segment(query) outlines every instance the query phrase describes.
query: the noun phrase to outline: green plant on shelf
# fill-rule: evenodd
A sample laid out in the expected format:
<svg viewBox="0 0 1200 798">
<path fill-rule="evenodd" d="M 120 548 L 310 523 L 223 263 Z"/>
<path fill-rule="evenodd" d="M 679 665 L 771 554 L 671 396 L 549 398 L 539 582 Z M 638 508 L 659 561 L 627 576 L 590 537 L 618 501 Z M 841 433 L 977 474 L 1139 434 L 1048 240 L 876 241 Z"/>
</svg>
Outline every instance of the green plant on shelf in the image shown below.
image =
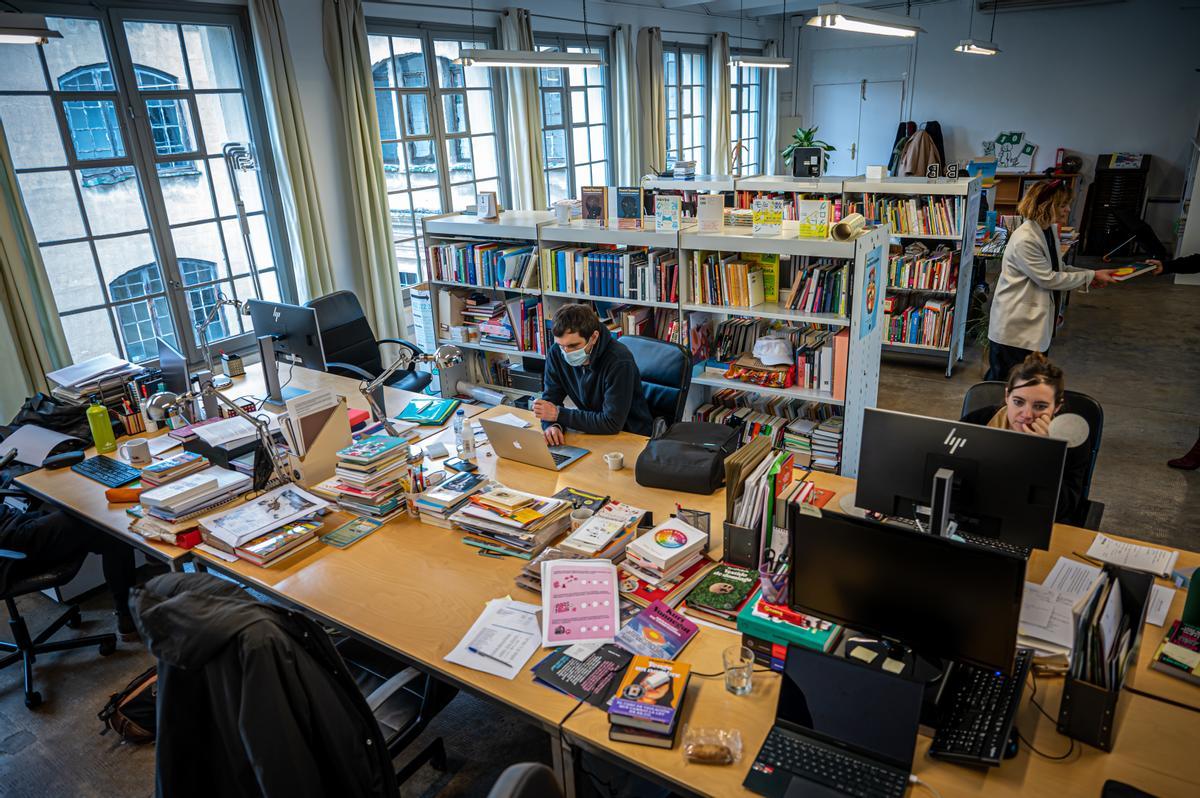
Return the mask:
<svg viewBox="0 0 1200 798">
<path fill-rule="evenodd" d="M 818 126 L 813 126 L 809 128 L 797 128 L 792 135 L 792 142 L 782 151 L 781 155 L 787 164 L 791 164 L 795 151 L 801 148 L 818 147 L 824 149 L 824 157 L 823 170 L 828 167 L 829 153 L 836 151 L 836 147 L 822 140 L 816 138 Z"/>
</svg>

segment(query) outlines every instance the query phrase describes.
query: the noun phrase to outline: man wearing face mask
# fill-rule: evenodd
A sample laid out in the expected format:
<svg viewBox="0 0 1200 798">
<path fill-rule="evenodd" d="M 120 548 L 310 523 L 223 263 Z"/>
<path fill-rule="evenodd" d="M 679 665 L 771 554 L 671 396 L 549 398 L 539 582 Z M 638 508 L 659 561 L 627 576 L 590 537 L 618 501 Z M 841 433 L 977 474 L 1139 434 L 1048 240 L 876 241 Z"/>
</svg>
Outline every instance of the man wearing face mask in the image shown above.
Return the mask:
<svg viewBox="0 0 1200 798">
<path fill-rule="evenodd" d="M 631 352 L 604 327 L 593 309 L 585 304 L 570 304 L 561 308 L 555 316 L 552 332 L 556 345 L 551 348 L 546 360 L 543 397 L 533 403 L 533 413 L 541 420 L 547 442 L 551 445 L 564 444 L 563 431 L 567 428 L 593 434 L 614 434 L 623 430 L 646 436 L 651 435 L 653 420 L 643 394 L 639 370 Z M 562 403 L 569 395 L 576 408 L 563 408 Z"/>
</svg>

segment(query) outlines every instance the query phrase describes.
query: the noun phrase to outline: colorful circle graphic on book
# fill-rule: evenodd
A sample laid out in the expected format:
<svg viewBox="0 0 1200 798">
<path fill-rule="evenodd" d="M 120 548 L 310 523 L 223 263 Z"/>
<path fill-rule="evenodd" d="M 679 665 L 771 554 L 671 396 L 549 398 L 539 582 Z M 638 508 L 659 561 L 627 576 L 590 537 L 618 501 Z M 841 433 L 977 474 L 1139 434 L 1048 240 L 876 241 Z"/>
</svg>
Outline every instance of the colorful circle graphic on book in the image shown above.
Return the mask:
<svg viewBox="0 0 1200 798">
<path fill-rule="evenodd" d="M 660 645 L 666 645 L 666 638 L 660 630 L 650 627 L 643 627 L 642 632 L 643 637 L 648 641 Z"/>
<path fill-rule="evenodd" d="M 674 549 L 683 547 L 687 541 L 686 535 L 682 531 L 666 528 L 658 531 L 655 535 L 654 539 L 655 543 L 664 548 Z"/>
</svg>

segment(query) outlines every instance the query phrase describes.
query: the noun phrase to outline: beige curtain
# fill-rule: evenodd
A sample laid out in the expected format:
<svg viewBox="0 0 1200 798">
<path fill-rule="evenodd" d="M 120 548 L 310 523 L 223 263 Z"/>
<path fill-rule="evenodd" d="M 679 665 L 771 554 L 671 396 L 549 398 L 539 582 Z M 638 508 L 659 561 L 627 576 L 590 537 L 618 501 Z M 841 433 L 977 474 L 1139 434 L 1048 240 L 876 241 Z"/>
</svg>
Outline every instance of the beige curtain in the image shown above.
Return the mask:
<svg viewBox="0 0 1200 798">
<path fill-rule="evenodd" d="M 763 77 L 762 128 L 763 132 L 762 145 L 761 172 L 766 175 L 776 174 L 779 162 L 779 147 L 777 139 L 778 104 L 778 78 L 780 69 L 764 69 L 760 71 Z M 773 40 L 765 44 L 763 55 L 769 57 L 775 57 L 781 54 L 780 44 Z"/>
<path fill-rule="evenodd" d="M 300 96 L 301 91 L 292 68 L 280 0 L 249 0 L 252 35 L 260 75 L 273 154 L 277 171 L 298 292 L 302 300 L 330 293 L 335 289 L 331 257 L 324 226 L 324 221 Z"/>
<path fill-rule="evenodd" d="M 348 174 L 356 224 L 350 234 L 357 251 L 357 263 L 366 295 L 362 304 L 378 338 L 404 338 L 407 326 L 402 305 L 401 284 L 393 247 L 377 112 L 365 22 L 360 0 L 324 0 L 324 45 L 325 55 L 339 99 L 346 131 Z"/>
<path fill-rule="evenodd" d="M 505 68 L 505 86 L 510 203 L 515 209 L 542 210 L 548 206 L 544 176 L 543 142 L 536 69 L 524 68 Z M 500 13 L 499 30 L 499 45 L 501 49 L 518 50 L 534 50 L 534 45 L 529 13 L 526 9 L 508 8 Z"/>
<path fill-rule="evenodd" d="M 708 172 L 715 175 L 731 174 L 730 73 L 729 61 L 730 55 L 728 35 L 723 32 L 710 37 L 708 57 L 710 74 L 709 79 L 710 112 L 709 119 L 709 159 Z"/>
<path fill-rule="evenodd" d="M 639 185 L 641 176 L 639 127 L 638 122 L 638 101 L 637 66 L 634 34 L 631 25 L 621 24 L 614 27 L 610 35 L 609 46 L 609 69 L 614 98 L 612 119 L 616 145 L 614 172 L 618 185 L 629 186 Z"/>
<path fill-rule="evenodd" d="M 662 41 L 661 28 L 641 28 L 638 34 L 636 51 L 637 67 L 637 92 L 640 159 L 639 176 L 653 170 L 663 171 L 666 167 L 666 128 Z"/>
<path fill-rule="evenodd" d="M 39 249 L 18 186 L 6 136 L 0 123 L 0 338 L 0 375 L 0 420 L 6 421 L 12 417 L 25 398 L 34 392 L 49 390 L 44 374 L 71 363 L 69 350 Z"/>
</svg>

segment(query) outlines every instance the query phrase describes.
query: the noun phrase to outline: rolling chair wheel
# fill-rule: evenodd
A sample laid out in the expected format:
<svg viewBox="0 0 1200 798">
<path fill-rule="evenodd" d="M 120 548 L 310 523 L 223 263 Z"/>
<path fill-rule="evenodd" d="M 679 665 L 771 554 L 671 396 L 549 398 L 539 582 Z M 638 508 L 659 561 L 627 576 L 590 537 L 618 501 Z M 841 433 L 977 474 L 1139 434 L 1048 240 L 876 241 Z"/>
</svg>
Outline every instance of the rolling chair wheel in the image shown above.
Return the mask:
<svg viewBox="0 0 1200 798">
<path fill-rule="evenodd" d="M 82 622 L 81 615 L 77 607 L 65 623 L 66 628 L 75 629 L 80 627 Z"/>
<path fill-rule="evenodd" d="M 25 704 L 28 709 L 33 709 L 41 705 L 43 699 L 41 693 L 37 691 L 34 691 L 25 695 Z"/>
<path fill-rule="evenodd" d="M 100 644 L 98 650 L 99 655 L 107 657 L 115 652 L 116 648 L 115 642 L 107 641 Z"/>
</svg>

